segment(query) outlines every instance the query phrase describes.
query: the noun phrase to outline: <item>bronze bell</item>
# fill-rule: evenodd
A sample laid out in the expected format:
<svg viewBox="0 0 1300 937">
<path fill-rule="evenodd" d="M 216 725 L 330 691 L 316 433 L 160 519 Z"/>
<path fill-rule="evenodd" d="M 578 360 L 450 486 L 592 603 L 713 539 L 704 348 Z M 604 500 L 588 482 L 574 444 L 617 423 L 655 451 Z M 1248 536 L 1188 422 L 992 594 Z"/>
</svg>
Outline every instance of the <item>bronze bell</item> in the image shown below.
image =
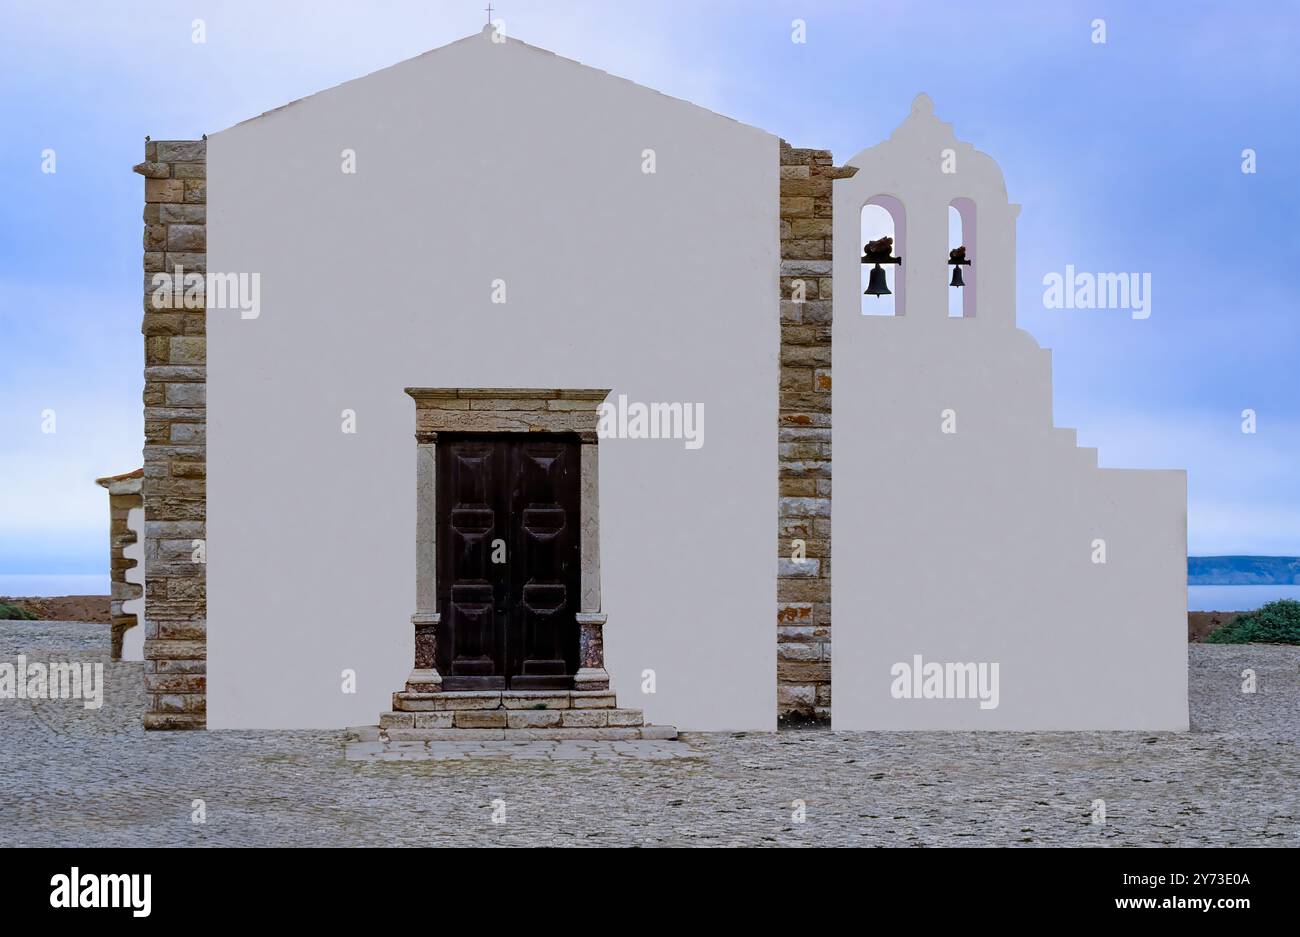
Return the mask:
<svg viewBox="0 0 1300 937">
<path fill-rule="evenodd" d="M 881 296 L 884 295 L 891 295 L 892 291 L 889 289 L 885 272 L 878 263 L 870 271 L 868 286 L 863 295 Z"/>
<path fill-rule="evenodd" d="M 961 270 L 961 266 L 970 265 L 970 261 L 966 259 L 966 249 L 965 244 L 950 250 L 948 263 L 954 266 L 953 274 L 949 286 L 961 288 L 965 285 L 963 276 Z"/>
</svg>

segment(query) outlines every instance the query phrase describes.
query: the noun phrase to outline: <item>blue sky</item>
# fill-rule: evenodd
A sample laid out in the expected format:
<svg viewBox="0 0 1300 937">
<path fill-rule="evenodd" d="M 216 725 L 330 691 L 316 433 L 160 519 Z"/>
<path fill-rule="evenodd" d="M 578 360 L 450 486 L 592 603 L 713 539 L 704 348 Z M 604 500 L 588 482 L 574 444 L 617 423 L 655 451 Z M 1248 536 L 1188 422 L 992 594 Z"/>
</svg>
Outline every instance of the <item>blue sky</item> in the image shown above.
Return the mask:
<svg viewBox="0 0 1300 937">
<path fill-rule="evenodd" d="M 540 3 L 504 0 L 494 5 L 511 35 L 777 133 L 797 146 L 829 147 L 840 161 L 881 140 L 905 117 L 914 94 L 926 90 L 957 134 L 998 159 L 1020 212 L 1018 322 L 1054 353 L 1057 425 L 1078 427 L 1081 444 L 1099 447 L 1102 465 L 1188 469 L 1190 553 L 1300 553 L 1300 186 L 1300 68 L 1300 7 L 1291 3 L 1105 2 L 1069 3 Z M 142 179 L 129 169 L 142 158 L 143 138 L 192 138 L 475 32 L 485 21 L 484 2 L 115 2 L 111 4 L 4 0 L 0 7 L 0 420 L 0 573 L 100 573 L 107 565 L 107 497 L 92 479 L 140 465 Z M 1121 311 L 1043 309 L 1042 277 L 1069 264 L 1082 271 L 1151 272 L 1152 317 L 1137 322 Z M 1258 433 L 1239 431 L 1244 408 L 1258 411 Z M 1258 173 L 1240 172 L 1244 148 L 1257 151 Z M 57 173 L 41 173 L 41 153 L 56 150 Z M 807 43 L 790 41 L 794 19 L 806 21 Z M 1106 44 L 1092 43 L 1093 19 L 1106 21 Z M 190 41 L 195 18 L 206 21 L 207 42 Z M 44 410 L 56 411 L 57 432 L 40 431 Z"/>
</svg>

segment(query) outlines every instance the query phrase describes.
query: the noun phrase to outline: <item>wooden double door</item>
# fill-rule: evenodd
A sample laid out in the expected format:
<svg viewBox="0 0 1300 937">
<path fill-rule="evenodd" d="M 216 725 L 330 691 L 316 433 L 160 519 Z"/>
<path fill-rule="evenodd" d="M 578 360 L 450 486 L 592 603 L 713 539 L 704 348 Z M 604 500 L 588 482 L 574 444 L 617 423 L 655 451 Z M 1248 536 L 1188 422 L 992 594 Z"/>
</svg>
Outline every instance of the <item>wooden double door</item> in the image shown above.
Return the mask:
<svg viewBox="0 0 1300 937">
<path fill-rule="evenodd" d="M 578 610 L 580 583 L 580 443 L 576 436 L 557 434 L 443 434 L 439 434 L 437 449 L 437 598 L 440 614 L 437 663 L 445 689 L 568 689 L 578 666 Z"/>
</svg>

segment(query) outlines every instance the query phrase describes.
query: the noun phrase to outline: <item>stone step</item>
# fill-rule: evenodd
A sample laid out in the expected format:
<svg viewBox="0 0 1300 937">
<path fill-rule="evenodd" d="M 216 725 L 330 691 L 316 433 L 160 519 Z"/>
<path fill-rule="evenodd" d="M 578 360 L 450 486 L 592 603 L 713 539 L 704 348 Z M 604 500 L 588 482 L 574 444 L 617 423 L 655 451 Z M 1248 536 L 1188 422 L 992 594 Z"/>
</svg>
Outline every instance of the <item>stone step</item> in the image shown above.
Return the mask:
<svg viewBox="0 0 1300 937">
<path fill-rule="evenodd" d="M 605 691 L 474 691 L 414 692 L 410 690 L 393 694 L 393 707 L 395 711 L 414 712 L 435 712 L 469 710 L 519 710 L 614 709 L 617 705 L 615 693 Z"/>
<path fill-rule="evenodd" d="M 670 726 L 643 725 L 620 727 L 481 729 L 469 728 L 412 728 L 398 727 L 377 729 L 379 740 L 406 741 L 544 741 L 579 740 L 583 741 L 670 740 L 677 738 L 677 730 Z"/>
<path fill-rule="evenodd" d="M 399 710 L 380 714 L 380 727 L 384 729 L 447 729 L 466 730 L 489 729 L 495 730 L 624 728 L 639 728 L 645 724 L 642 710 L 611 708 L 613 709 L 516 709 L 417 711 Z"/>
</svg>

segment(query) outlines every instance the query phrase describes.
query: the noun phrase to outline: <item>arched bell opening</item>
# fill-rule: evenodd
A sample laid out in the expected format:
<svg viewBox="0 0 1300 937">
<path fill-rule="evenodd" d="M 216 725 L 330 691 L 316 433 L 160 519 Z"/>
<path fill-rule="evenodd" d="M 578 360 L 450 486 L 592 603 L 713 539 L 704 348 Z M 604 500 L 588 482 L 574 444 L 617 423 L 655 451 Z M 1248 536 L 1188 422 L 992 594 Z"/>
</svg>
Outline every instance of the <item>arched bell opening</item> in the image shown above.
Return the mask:
<svg viewBox="0 0 1300 937">
<path fill-rule="evenodd" d="M 861 267 L 861 310 L 864 315 L 903 315 L 906 309 L 905 298 L 906 278 L 902 261 L 906 245 L 906 217 L 902 203 L 894 196 L 878 195 L 867 200 L 861 211 L 860 240 L 864 246 Z"/>
<path fill-rule="evenodd" d="M 949 251 L 947 268 L 949 277 L 948 302 L 948 317 L 972 317 L 976 315 L 976 284 L 978 274 L 976 260 L 976 209 L 973 201 L 965 197 L 953 199 L 949 204 L 948 213 Z"/>
</svg>

